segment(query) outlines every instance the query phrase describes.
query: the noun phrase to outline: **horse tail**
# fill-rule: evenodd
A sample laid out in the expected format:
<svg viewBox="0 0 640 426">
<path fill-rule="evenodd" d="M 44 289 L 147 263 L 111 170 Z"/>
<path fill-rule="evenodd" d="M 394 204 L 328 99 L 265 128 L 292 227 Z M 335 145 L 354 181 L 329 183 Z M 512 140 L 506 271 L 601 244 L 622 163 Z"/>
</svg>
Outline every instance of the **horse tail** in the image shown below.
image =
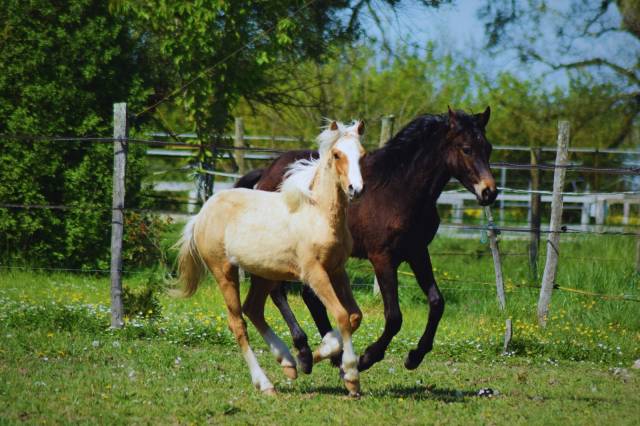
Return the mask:
<svg viewBox="0 0 640 426">
<path fill-rule="evenodd" d="M 254 189 L 259 180 L 260 180 L 265 169 L 257 169 L 247 173 L 243 176 L 235 183 L 234 188 L 241 188 Z"/>
<path fill-rule="evenodd" d="M 194 228 L 199 215 L 196 215 L 188 222 L 183 231 L 182 237 L 177 244 L 179 246 L 178 265 L 178 282 L 182 285 L 182 290 L 176 290 L 172 293 L 177 296 L 186 297 L 190 297 L 196 292 L 198 287 L 204 276 L 206 271 L 204 262 L 197 248 L 194 237 Z"/>
</svg>

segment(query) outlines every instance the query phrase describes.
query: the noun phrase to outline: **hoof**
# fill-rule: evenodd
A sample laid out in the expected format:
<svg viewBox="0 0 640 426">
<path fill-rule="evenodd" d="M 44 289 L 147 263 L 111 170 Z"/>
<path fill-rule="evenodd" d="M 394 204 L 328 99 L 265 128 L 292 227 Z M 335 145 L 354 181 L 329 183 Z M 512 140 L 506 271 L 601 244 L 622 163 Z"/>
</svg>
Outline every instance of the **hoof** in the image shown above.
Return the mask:
<svg viewBox="0 0 640 426">
<path fill-rule="evenodd" d="M 297 378 L 298 374 L 297 375 L 297 370 L 295 366 L 286 366 L 282 368 L 284 373 L 289 379 L 294 380 Z"/>
<path fill-rule="evenodd" d="M 360 385 L 359 380 L 354 381 L 344 380 L 345 386 L 349 393 L 349 396 L 355 398 L 359 398 L 360 396 Z"/>
<path fill-rule="evenodd" d="M 309 374 L 312 372 L 313 362 L 313 358 L 310 351 L 300 351 L 297 356 L 298 364 L 304 374 Z"/>
<path fill-rule="evenodd" d="M 414 351 L 410 351 L 405 360 L 404 364 L 406 369 L 411 370 L 415 370 L 420 364 L 422 362 L 423 356 L 421 356 Z"/>
<path fill-rule="evenodd" d="M 271 396 L 276 396 L 277 394 L 275 388 L 272 387 L 262 390 L 262 392 L 264 395 Z"/>
<path fill-rule="evenodd" d="M 364 355 L 360 356 L 358 361 L 358 365 L 357 367 L 359 372 L 362 372 L 367 370 L 377 361 L 373 359 L 365 353 Z"/>
</svg>

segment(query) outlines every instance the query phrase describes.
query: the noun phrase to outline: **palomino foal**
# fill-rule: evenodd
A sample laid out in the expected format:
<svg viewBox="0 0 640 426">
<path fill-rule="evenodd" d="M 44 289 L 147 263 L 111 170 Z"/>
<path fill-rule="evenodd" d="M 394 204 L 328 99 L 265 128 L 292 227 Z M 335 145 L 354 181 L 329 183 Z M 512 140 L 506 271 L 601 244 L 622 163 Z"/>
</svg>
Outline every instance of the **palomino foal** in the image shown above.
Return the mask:
<svg viewBox="0 0 640 426">
<path fill-rule="evenodd" d="M 318 137 L 320 157 L 316 160 L 302 160 L 295 163 L 288 172 L 279 193 L 237 188 L 219 192 L 208 200 L 197 215 L 187 225 L 182 236 L 178 264 L 178 271 L 184 294 L 188 296 L 195 293 L 207 267 L 216 278 L 227 307 L 229 327 L 234 334 L 250 370 L 253 384 L 268 395 L 275 393 L 274 387 L 261 368 L 249 344 L 243 312 L 247 315 L 258 330 L 288 377 L 295 378 L 297 373 L 295 360 L 282 340 L 276 336 L 265 320 L 264 305 L 271 291 L 284 280 L 299 280 L 310 286 L 336 320 L 338 331 L 326 335 L 314 356 L 315 361 L 334 355 L 343 349 L 342 362 L 345 385 L 351 395 L 358 395 L 360 388 L 357 361 L 350 336 L 359 326 L 362 315 L 354 299 L 345 268 L 353 243 L 347 224 L 346 213 L 349 200 L 363 189 L 359 163 L 364 151 L 359 139 L 365 129 L 362 121 L 349 126 L 333 122 Z M 240 304 L 238 267 L 252 274 L 252 284 L 244 304 Z"/>
</svg>

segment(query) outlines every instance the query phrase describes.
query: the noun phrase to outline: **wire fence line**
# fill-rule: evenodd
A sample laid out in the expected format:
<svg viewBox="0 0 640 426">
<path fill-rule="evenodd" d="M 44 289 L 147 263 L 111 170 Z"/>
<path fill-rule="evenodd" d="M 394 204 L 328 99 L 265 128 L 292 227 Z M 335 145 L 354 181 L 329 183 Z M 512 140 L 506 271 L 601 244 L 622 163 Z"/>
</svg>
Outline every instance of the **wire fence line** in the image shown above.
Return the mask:
<svg viewBox="0 0 640 426">
<path fill-rule="evenodd" d="M 640 155 L 640 150 L 612 148 L 584 147 L 567 148 L 569 152 L 579 153 L 625 155 Z M 528 152 L 538 150 L 542 152 L 556 152 L 556 148 L 547 146 L 527 146 L 505 145 L 492 145 L 493 150 L 500 151 L 513 151 Z M 244 140 L 266 140 L 282 142 L 310 142 L 303 137 L 252 135 L 244 135 Z M 172 138 L 177 137 L 181 139 L 199 139 L 197 133 L 181 133 L 176 135 L 164 132 L 151 132 L 146 134 L 153 137 L 161 137 Z M 234 135 L 225 135 L 221 138 L 234 139 Z"/>
<path fill-rule="evenodd" d="M 0 137 L 34 141 L 77 142 L 100 143 L 112 143 L 116 141 L 134 144 L 187 148 L 191 149 L 198 148 L 210 149 L 222 151 L 235 151 L 239 150 L 281 154 L 291 150 L 254 147 L 230 146 L 223 145 L 217 146 L 201 144 L 132 138 L 94 137 L 72 137 L 21 135 L 11 135 L 1 134 Z M 443 223 L 439 226 L 465 231 L 531 233 L 538 233 L 549 234 L 553 233 L 576 234 L 630 236 L 638 236 L 637 232 L 575 229 L 564 226 L 559 230 L 555 231 L 526 227 L 497 226 L 493 223 L 473 225 L 454 223 Z M 572 164 L 565 165 L 547 164 L 539 164 L 535 165 L 509 162 L 495 162 L 492 166 L 505 168 L 551 170 L 562 168 L 575 171 L 625 175 L 640 175 L 640 167 L 591 167 Z M 19 209 L 40 209 L 63 210 L 94 208 L 109 210 L 125 210 L 141 212 L 157 212 L 157 209 L 127 208 L 95 205 L 91 206 L 77 206 L 11 203 L 0 203 L 0 208 Z M 608 193 L 568 192 L 562 192 L 566 196 L 629 195 L 640 195 L 640 191 L 621 191 Z M 500 192 L 509 193 L 552 195 L 551 191 L 536 191 L 503 187 L 499 187 Z M 434 256 L 485 256 L 491 253 L 474 252 L 442 253 L 430 253 Z M 168 202 L 184 204 L 200 204 L 197 202 L 175 200 L 164 198 Z M 527 256 L 529 253 L 503 253 L 502 256 Z M 107 273 L 111 270 L 86 270 L 78 269 L 77 272 L 94 272 Z M 75 271 L 68 268 L 40 268 L 45 270 Z M 194 167 L 187 168 L 199 173 L 209 173 L 209 171 Z M 232 173 L 215 172 L 230 177 L 237 178 L 241 175 Z M 452 209 L 471 209 L 472 207 L 460 207 L 452 206 Z M 576 258 L 580 260 L 595 260 L 591 259 Z M 599 259 L 609 261 L 614 261 L 614 259 Z"/>
<path fill-rule="evenodd" d="M 484 287 L 457 287 L 439 285 L 440 290 L 453 291 L 461 291 L 494 292 L 495 283 L 489 282 L 446 277 L 438 277 L 436 281 L 450 283 L 462 283 L 466 285 L 479 285 Z M 108 269 L 57 268 L 51 267 L 33 267 L 4 265 L 0 265 L 0 270 L 11 270 L 47 272 L 67 272 L 108 274 L 112 271 Z M 615 295 L 593 292 L 554 284 L 554 289 L 584 296 L 600 298 L 604 300 L 640 302 L 640 299 L 630 295 Z M 540 286 L 533 284 L 527 284 L 507 283 L 506 288 L 508 292 L 515 289 L 522 290 L 539 290 Z M 417 282 L 409 283 L 398 283 L 398 288 L 408 288 L 421 289 Z M 371 289 L 373 284 L 357 282 L 353 282 L 350 287 Z M 397 271 L 399 275 L 415 277 L 412 272 L 402 271 Z M 121 271 L 125 274 L 148 274 L 143 271 Z M 176 278 L 174 274 L 168 272 L 167 277 Z"/>
<path fill-rule="evenodd" d="M 476 225 L 460 224 L 444 222 L 439 225 L 440 227 L 456 229 L 464 231 L 495 231 L 499 233 L 505 232 L 520 233 L 531 233 L 538 232 L 544 234 L 550 234 L 554 233 L 563 234 L 579 234 L 602 235 L 627 236 L 639 236 L 637 232 L 599 230 L 590 230 L 570 228 L 565 225 L 560 230 L 554 231 L 546 229 L 541 229 L 529 227 L 511 227 L 499 226 L 494 223 L 480 224 Z M 62 210 L 79 210 L 86 211 L 86 206 L 73 206 L 51 205 L 4 203 L 0 203 L 0 208 L 14 209 L 35 210 L 39 209 Z M 90 208 L 97 208 L 111 211 L 116 210 L 139 212 L 157 213 L 159 209 L 147 208 L 113 207 L 94 205 Z M 628 225 L 622 226 L 635 228 L 638 226 Z"/>
<path fill-rule="evenodd" d="M 554 171 L 558 168 L 562 168 L 568 171 L 591 173 L 622 175 L 640 175 L 640 167 L 620 167 L 616 168 L 608 167 L 599 167 L 583 166 L 572 164 L 565 164 L 567 165 L 539 163 L 534 165 L 525 163 L 497 162 L 490 163 L 491 167 L 501 168 L 523 170 L 531 170 Z"/>
<path fill-rule="evenodd" d="M 439 227 L 452 228 L 470 231 L 495 231 L 499 233 L 503 232 L 528 233 L 539 232 L 543 234 L 580 234 L 603 235 L 633 236 L 638 237 L 639 233 L 635 232 L 594 230 L 593 231 L 589 230 L 570 228 L 564 224 L 560 229 L 555 231 L 547 229 L 541 229 L 529 227 L 506 227 L 498 226 L 494 223 L 490 223 L 482 225 L 470 225 L 450 223 L 441 223 Z"/>
<path fill-rule="evenodd" d="M 92 137 L 47 136 L 31 135 L 16 135 L 0 134 L 0 138 L 37 141 L 70 142 L 84 142 L 111 143 L 115 141 L 126 142 L 132 144 L 209 149 L 217 151 L 248 151 L 283 154 L 292 150 L 286 149 L 251 147 L 243 146 L 243 147 L 223 145 L 179 142 L 132 138 Z M 595 167 L 570 164 L 563 165 L 542 163 L 534 165 L 526 163 L 500 162 L 491 163 L 491 167 L 524 170 L 536 170 L 551 171 L 557 168 L 563 168 L 569 171 L 621 175 L 640 175 L 640 167 Z"/>
<path fill-rule="evenodd" d="M 598 196 L 619 195 L 623 196 L 625 195 L 640 196 L 640 191 L 624 191 L 602 192 L 581 192 L 563 191 L 560 193 L 564 196 Z M 529 194 L 548 195 L 553 195 L 552 191 L 541 190 L 521 189 L 512 188 L 506 187 L 498 187 L 498 190 L 503 193 Z"/>
</svg>

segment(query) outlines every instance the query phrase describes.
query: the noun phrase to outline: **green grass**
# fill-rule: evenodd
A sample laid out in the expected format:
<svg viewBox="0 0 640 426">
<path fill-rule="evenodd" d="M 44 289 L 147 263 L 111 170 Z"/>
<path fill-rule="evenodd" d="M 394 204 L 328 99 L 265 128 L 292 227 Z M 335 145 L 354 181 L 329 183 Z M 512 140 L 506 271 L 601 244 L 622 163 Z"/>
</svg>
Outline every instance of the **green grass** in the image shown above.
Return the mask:
<svg viewBox="0 0 640 426">
<path fill-rule="evenodd" d="M 182 300 L 160 295 L 161 316 L 154 320 L 131 316 L 124 331 L 108 330 L 109 278 L 101 276 L 10 270 L 0 274 L 0 423 L 42 423 L 208 423 L 370 423 L 457 424 L 480 423 L 588 424 L 599 422 L 634 424 L 640 416 L 640 372 L 629 367 L 640 355 L 640 303 L 587 296 L 564 290 L 555 291 L 547 328 L 538 328 L 535 316 L 538 289 L 531 286 L 526 256 L 505 256 L 504 271 L 507 282 L 507 312 L 500 312 L 496 302 L 491 259 L 487 247 L 476 240 L 436 239 L 431 247 L 436 275 L 448 304 L 432 352 L 415 372 L 405 371 L 402 359 L 423 333 L 428 308 L 411 275 L 401 275 L 400 296 L 404 319 L 403 328 L 390 347 L 384 360 L 362 375 L 363 396 L 359 401 L 347 399 L 337 371 L 325 363 L 315 367 L 312 374 L 291 382 L 286 380 L 253 327 L 249 326 L 251 341 L 265 370 L 280 392 L 276 398 L 264 397 L 252 388 L 247 368 L 226 325 L 225 310 L 215 285 L 209 278 L 193 298 Z M 558 283 L 563 287 L 616 296 L 625 295 L 639 299 L 639 276 L 633 272 L 635 239 L 623 237 L 563 238 Z M 350 261 L 349 270 L 365 319 L 353 338 L 359 353 L 380 334 L 383 323 L 382 303 L 371 294 L 371 269 L 367 262 Z M 290 296 L 291 303 L 314 347 L 320 342 L 313 324 L 298 295 Z M 142 271 L 128 275 L 124 282 L 134 289 L 163 284 L 157 271 Z M 288 329 L 270 302 L 266 314 L 275 331 L 290 343 Z M 505 317 L 514 321 L 514 338 L 508 356 L 501 353 Z M 526 253 L 526 241 L 501 241 L 503 253 Z M 491 388 L 499 392 L 492 399 L 475 396 L 480 388 Z M 462 251 L 474 254 L 465 256 L 435 255 Z"/>
</svg>

